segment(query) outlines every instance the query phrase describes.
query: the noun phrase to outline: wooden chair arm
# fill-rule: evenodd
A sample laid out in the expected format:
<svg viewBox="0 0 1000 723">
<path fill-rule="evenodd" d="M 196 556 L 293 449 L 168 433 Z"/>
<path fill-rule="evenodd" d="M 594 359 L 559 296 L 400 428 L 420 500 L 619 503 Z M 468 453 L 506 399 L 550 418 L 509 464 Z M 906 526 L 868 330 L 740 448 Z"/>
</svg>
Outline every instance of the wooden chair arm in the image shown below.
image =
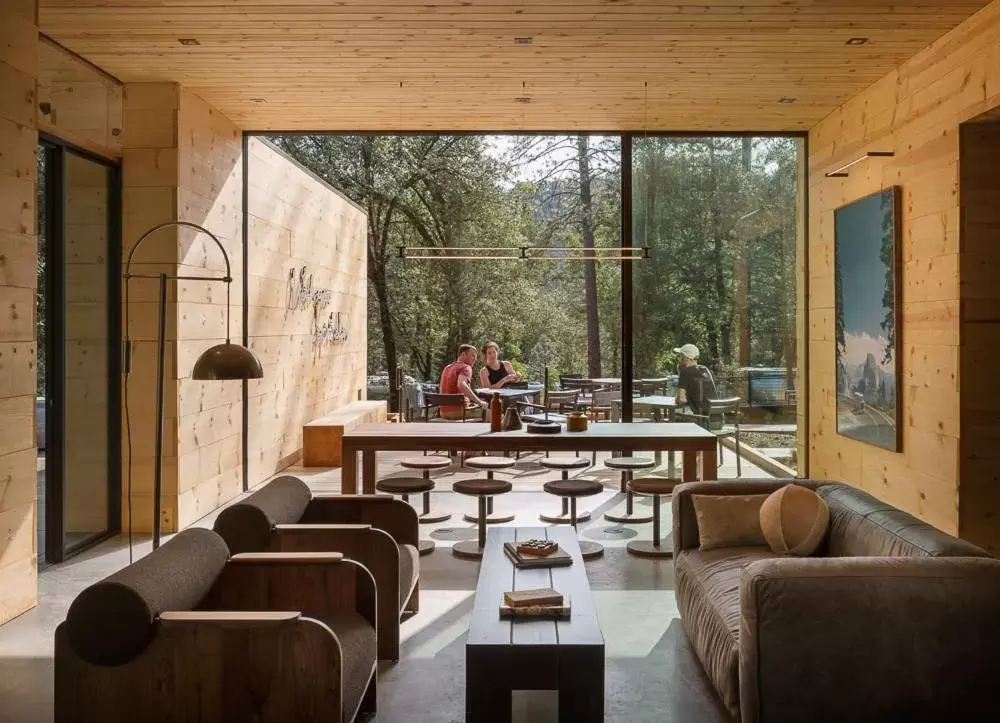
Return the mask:
<svg viewBox="0 0 1000 723">
<path fill-rule="evenodd" d="M 317 552 L 276 552 L 242 553 L 234 555 L 230 558 L 230 564 L 296 565 L 319 564 L 340 563 L 344 557 L 340 552 L 326 551 Z"/>
<path fill-rule="evenodd" d="M 253 626 L 259 626 L 264 623 L 283 623 L 300 619 L 302 613 L 293 611 L 169 611 L 161 613 L 157 619 L 161 625 L 181 625 L 195 623 L 217 624 L 235 627 L 240 625 Z"/>
<path fill-rule="evenodd" d="M 299 522 L 301 524 L 368 524 L 375 528 L 385 531 L 399 544 L 418 545 L 419 530 L 416 510 L 410 505 L 396 498 L 367 495 L 325 495 L 313 497 Z"/>
</svg>

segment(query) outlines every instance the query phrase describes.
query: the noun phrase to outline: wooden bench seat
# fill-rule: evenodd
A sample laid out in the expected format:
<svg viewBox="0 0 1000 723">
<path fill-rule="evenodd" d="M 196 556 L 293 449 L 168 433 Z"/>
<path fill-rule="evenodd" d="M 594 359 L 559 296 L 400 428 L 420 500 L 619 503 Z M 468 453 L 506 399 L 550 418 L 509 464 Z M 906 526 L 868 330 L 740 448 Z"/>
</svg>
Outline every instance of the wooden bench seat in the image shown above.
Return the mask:
<svg viewBox="0 0 1000 723">
<path fill-rule="evenodd" d="M 303 467 L 342 467 L 342 439 L 345 432 L 360 424 L 387 422 L 387 403 L 383 401 L 357 401 L 337 409 L 331 415 L 313 420 L 303 426 Z"/>
</svg>

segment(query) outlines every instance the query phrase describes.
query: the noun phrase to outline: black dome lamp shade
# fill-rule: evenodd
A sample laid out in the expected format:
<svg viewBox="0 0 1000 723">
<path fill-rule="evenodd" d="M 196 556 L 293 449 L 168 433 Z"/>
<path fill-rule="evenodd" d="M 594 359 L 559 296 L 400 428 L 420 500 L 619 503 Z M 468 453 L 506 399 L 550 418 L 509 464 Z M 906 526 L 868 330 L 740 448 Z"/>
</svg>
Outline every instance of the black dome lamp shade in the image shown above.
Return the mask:
<svg viewBox="0 0 1000 723">
<path fill-rule="evenodd" d="M 156 406 L 153 531 L 153 548 L 159 547 L 160 535 L 163 450 L 164 402 L 163 398 L 166 321 L 167 283 L 181 281 L 224 282 L 226 286 L 226 339 L 224 343 L 214 345 L 200 355 L 194 365 L 191 376 L 195 380 L 236 380 L 259 379 L 263 377 L 262 365 L 256 355 L 247 347 L 230 342 L 230 292 L 232 280 L 229 257 L 220 239 L 201 225 L 185 221 L 170 221 L 153 226 L 140 236 L 129 254 L 125 269 L 124 327 L 125 331 L 124 347 L 124 371 L 126 379 L 131 372 L 132 350 L 129 321 L 129 282 L 134 279 L 154 279 L 159 281 L 158 348 L 157 365 Z M 155 232 L 166 227 L 184 227 L 209 236 L 220 250 L 225 261 L 225 276 L 183 275 L 160 273 L 131 273 L 132 262 L 136 252 L 146 239 Z M 132 515 L 130 508 L 129 513 L 130 536 Z"/>
</svg>

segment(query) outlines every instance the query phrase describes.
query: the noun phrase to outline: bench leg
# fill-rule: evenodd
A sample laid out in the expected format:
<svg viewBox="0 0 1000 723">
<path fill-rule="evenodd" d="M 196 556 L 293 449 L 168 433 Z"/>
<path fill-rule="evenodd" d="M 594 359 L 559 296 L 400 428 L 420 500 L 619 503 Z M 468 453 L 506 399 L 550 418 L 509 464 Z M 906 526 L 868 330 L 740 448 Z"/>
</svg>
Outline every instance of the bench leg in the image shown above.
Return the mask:
<svg viewBox="0 0 1000 723">
<path fill-rule="evenodd" d="M 604 719 L 604 647 L 593 646 L 574 650 L 571 655 L 567 650 L 559 659 L 559 706 L 558 718 L 560 723 L 601 723 Z"/>
<path fill-rule="evenodd" d="M 466 723 L 512 723 L 512 706 L 510 682 L 501 665 L 494 664 L 482 653 L 472 653 L 467 647 L 466 686 Z"/>
</svg>

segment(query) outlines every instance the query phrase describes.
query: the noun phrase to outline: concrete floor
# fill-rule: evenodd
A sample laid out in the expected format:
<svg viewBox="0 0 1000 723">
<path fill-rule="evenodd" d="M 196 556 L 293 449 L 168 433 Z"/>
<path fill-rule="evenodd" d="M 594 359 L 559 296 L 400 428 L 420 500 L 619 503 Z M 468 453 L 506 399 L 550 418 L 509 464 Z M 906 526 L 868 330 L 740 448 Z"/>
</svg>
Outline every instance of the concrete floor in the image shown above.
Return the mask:
<svg viewBox="0 0 1000 723">
<path fill-rule="evenodd" d="M 602 520 L 601 513 L 623 505 L 617 473 L 603 467 L 601 454 L 596 465 L 577 475 L 602 481 L 606 492 L 588 499 L 586 507 L 599 513 L 578 527 L 582 538 L 601 542 L 607 548 L 604 557 L 586 564 L 606 644 L 606 720 L 636 723 L 714 723 L 728 720 L 682 631 L 674 597 L 672 562 L 633 558 L 623 549 L 630 538 L 648 539 L 652 525 L 620 525 Z M 454 466 L 435 476 L 439 489 L 432 494 L 432 508 L 454 513 L 450 521 L 420 527 L 423 534 L 436 541 L 438 550 L 421 561 L 421 613 L 402 624 L 402 659 L 395 664 L 380 666 L 379 720 L 412 723 L 447 723 L 464 721 L 464 645 L 479 565 L 454 558 L 447 549 L 456 541 L 475 538 L 475 528 L 460 516 L 475 509 L 475 499 L 451 493 L 451 483 L 471 474 Z M 0 628 L 0 723 L 41 723 L 53 720 L 53 631 L 81 589 L 129 563 L 128 539 L 121 535 L 61 564 L 48 566 L 39 573 L 39 606 Z M 538 466 L 539 454 L 522 459 L 512 472 L 499 475 L 513 482 L 513 492 L 495 499 L 495 510 L 517 513 L 513 525 L 541 525 L 536 515 L 557 508 L 558 500 L 541 491 L 541 483 L 559 476 Z M 515 693 L 514 700 L 515 722 L 532 723 L 556 720 L 556 698 L 554 693 Z M 315 491 L 340 491 L 339 471 L 293 468 L 284 473 L 300 475 Z M 397 455 L 380 455 L 379 476 L 402 474 Z M 719 477 L 735 477 L 735 455 L 726 451 Z M 148 536 L 134 538 L 133 558 L 147 554 L 152 547 Z M 769 476 L 744 461 L 743 478 L 760 478 Z M 669 501 L 661 507 L 664 531 L 670 531 Z M 217 511 L 195 524 L 211 527 Z M 650 500 L 640 499 L 636 506 L 649 510 Z"/>
</svg>

